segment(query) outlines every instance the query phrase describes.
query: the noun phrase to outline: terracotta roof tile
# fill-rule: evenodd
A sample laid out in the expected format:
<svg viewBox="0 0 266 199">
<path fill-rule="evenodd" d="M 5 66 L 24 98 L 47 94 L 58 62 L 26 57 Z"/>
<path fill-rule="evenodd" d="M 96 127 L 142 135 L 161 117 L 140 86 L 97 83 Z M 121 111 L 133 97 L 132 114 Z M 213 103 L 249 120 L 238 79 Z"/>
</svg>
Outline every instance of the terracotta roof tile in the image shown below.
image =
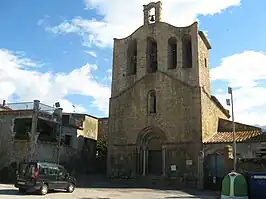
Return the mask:
<svg viewBox="0 0 266 199">
<path fill-rule="evenodd" d="M 263 141 L 265 140 L 265 134 L 261 133 L 262 132 L 257 130 L 254 130 L 250 131 L 239 131 L 235 133 L 235 138 L 236 142 L 246 142 L 250 141 L 254 142 Z M 203 142 L 205 143 L 224 143 L 233 142 L 233 132 L 217 132 L 217 133 L 208 139 Z"/>
<path fill-rule="evenodd" d="M 10 110 L 12 109 L 6 106 L 0 105 L 0 111 L 6 110 Z"/>
</svg>

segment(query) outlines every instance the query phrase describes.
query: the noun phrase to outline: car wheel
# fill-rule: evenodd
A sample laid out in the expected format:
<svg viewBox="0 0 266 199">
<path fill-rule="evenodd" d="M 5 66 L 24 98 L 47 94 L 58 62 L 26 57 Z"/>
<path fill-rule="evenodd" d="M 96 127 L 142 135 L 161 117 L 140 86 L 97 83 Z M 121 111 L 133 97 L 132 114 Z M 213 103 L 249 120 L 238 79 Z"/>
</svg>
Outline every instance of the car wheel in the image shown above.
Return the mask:
<svg viewBox="0 0 266 199">
<path fill-rule="evenodd" d="M 72 193 L 75 189 L 75 185 L 73 183 L 69 183 L 67 187 L 67 192 Z"/>
<path fill-rule="evenodd" d="M 47 184 L 43 184 L 41 188 L 40 189 L 40 194 L 42 195 L 46 195 L 48 192 L 48 188 Z"/>
<path fill-rule="evenodd" d="M 20 188 L 19 189 L 20 194 L 21 193 L 25 193 L 26 191 L 26 189 Z"/>
</svg>

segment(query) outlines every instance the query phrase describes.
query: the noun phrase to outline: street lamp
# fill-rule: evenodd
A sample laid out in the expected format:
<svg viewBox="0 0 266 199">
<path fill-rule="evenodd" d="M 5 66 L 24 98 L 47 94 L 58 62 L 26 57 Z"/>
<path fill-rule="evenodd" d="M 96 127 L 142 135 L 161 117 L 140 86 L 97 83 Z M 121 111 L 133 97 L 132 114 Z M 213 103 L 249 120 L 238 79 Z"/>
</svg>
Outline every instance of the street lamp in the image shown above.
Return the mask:
<svg viewBox="0 0 266 199">
<path fill-rule="evenodd" d="M 228 87 L 228 94 L 230 94 L 231 98 L 232 99 L 226 99 L 226 104 L 229 106 L 231 106 L 232 121 L 233 135 L 233 153 L 234 155 L 233 154 L 234 158 L 234 171 L 236 171 L 237 158 L 236 155 L 236 147 L 235 132 L 235 128 L 234 113 L 233 95 L 232 88 L 230 87 Z"/>
</svg>

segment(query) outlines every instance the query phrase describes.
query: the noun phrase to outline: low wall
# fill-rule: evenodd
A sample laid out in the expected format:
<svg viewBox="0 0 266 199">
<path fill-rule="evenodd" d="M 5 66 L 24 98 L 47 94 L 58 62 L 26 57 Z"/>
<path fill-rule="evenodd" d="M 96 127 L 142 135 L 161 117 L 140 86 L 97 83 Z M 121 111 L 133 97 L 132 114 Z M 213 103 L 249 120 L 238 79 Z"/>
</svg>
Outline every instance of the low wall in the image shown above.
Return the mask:
<svg viewBox="0 0 266 199">
<path fill-rule="evenodd" d="M 38 142 L 38 144 L 36 146 L 35 153 L 33 157 L 33 159 L 42 161 L 53 162 L 57 162 L 57 156 L 58 152 L 57 143 L 43 142 Z M 60 162 L 66 162 L 70 161 L 70 158 L 74 156 L 76 154 L 76 150 L 70 147 L 65 146 L 61 146 L 60 149 Z"/>
</svg>

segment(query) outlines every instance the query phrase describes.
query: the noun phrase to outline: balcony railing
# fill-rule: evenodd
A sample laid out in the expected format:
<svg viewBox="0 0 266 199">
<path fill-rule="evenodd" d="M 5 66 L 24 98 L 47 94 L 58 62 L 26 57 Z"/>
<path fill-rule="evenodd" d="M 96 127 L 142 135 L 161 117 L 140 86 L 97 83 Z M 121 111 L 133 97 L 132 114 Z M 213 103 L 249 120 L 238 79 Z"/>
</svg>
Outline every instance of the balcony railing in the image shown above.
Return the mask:
<svg viewBox="0 0 266 199">
<path fill-rule="evenodd" d="M 8 103 L 3 106 L 4 107 L 8 109 L 8 110 L 15 111 L 33 110 L 34 108 L 34 102 L 18 102 L 14 103 Z M 55 120 L 54 115 L 55 114 L 53 114 L 56 109 L 55 107 L 50 106 L 43 103 L 39 103 L 39 117 L 43 117 L 48 119 Z"/>
<path fill-rule="evenodd" d="M 10 108 L 12 110 L 32 110 L 34 105 L 34 103 L 32 102 L 19 102 L 17 103 L 8 103 L 3 107 Z"/>
<path fill-rule="evenodd" d="M 41 111 L 53 113 L 56 108 L 42 103 L 39 103 L 39 110 Z"/>
<path fill-rule="evenodd" d="M 10 108 L 12 110 L 33 110 L 34 106 L 34 102 L 20 102 L 16 103 L 8 103 L 3 107 Z M 39 103 L 39 111 L 41 111 L 53 113 L 55 109 L 56 108 L 42 103 Z"/>
</svg>

